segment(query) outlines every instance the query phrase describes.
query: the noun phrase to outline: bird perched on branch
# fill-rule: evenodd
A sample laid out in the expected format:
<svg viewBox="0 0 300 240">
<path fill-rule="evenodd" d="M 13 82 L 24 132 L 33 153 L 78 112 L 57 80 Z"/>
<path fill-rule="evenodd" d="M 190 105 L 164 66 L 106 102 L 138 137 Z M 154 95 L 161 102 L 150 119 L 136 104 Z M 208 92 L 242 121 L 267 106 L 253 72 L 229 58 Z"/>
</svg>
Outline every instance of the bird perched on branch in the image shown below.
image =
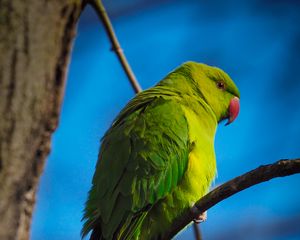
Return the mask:
<svg viewBox="0 0 300 240">
<path fill-rule="evenodd" d="M 91 188 L 86 204 L 84 218 L 85 222 L 82 231 L 83 236 L 92 231 L 90 239 L 94 240 L 129 239 L 160 239 L 164 232 L 169 229 L 173 221 L 187 209 L 191 208 L 195 202 L 207 193 L 216 173 L 216 164 L 214 146 L 214 141 L 217 124 L 224 119 L 228 119 L 227 125 L 234 121 L 239 112 L 239 91 L 229 76 L 223 71 L 217 68 L 194 62 L 188 62 L 183 64 L 169 74 L 155 86 L 136 95 L 119 114 L 111 126 L 103 137 L 98 161 Z"/>
</svg>

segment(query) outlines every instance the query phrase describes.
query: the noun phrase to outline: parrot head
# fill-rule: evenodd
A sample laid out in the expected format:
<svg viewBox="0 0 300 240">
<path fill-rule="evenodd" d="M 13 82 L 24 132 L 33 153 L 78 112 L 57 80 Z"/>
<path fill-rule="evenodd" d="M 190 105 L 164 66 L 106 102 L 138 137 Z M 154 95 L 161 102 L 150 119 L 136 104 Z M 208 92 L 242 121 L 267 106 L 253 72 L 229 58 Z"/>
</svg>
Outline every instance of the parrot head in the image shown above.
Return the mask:
<svg viewBox="0 0 300 240">
<path fill-rule="evenodd" d="M 189 86 L 182 87 L 183 84 L 180 84 L 180 89 L 184 91 L 189 91 L 189 95 L 191 93 L 189 89 L 193 89 L 192 92 L 197 95 L 201 98 L 207 103 L 214 113 L 216 117 L 218 122 L 220 122 L 225 119 L 228 119 L 226 125 L 230 124 L 235 120 L 238 115 L 240 107 L 239 100 L 240 95 L 238 89 L 230 77 L 222 70 L 216 67 L 209 66 L 205 64 L 194 62 L 186 62 L 176 69 L 173 73 L 178 73 L 184 76 L 185 82 L 184 84 Z"/>
<path fill-rule="evenodd" d="M 238 89 L 230 77 L 222 70 L 218 68 L 209 66 L 204 64 L 193 62 L 189 62 L 182 64 L 190 69 L 191 78 L 193 79 L 199 92 L 202 96 L 206 102 L 211 108 L 215 114 L 219 122 L 225 119 L 228 119 L 226 125 L 230 124 L 235 120 L 238 115 L 240 106 L 239 101 L 240 94 Z"/>
</svg>

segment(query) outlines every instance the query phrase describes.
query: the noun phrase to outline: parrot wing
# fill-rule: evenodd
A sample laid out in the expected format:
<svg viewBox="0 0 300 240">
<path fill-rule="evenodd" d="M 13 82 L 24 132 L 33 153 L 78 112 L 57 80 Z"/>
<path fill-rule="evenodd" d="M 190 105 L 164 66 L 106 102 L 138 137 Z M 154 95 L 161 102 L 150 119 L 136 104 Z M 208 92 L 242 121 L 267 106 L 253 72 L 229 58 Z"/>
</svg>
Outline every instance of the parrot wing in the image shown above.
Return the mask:
<svg viewBox="0 0 300 240">
<path fill-rule="evenodd" d="M 104 137 L 93 181 L 93 186 L 89 194 L 84 216 L 86 220 L 82 232 L 84 237 L 91 229 L 95 235 L 101 235 L 106 239 L 130 239 L 138 230 L 143 220 L 153 205 L 172 191 L 182 178 L 187 166 L 190 145 L 188 137 L 188 124 L 180 105 L 173 96 L 172 101 L 167 96 L 158 96 L 145 91 L 132 100 L 119 115 Z M 98 236 L 94 239 L 102 239 Z"/>
</svg>

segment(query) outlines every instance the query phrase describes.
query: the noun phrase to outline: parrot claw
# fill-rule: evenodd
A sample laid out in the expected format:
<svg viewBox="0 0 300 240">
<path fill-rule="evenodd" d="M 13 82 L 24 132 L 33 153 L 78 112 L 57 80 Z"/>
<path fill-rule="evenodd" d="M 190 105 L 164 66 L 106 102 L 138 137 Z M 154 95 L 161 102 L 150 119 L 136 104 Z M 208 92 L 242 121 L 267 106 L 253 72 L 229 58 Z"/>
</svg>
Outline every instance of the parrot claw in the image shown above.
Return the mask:
<svg viewBox="0 0 300 240">
<path fill-rule="evenodd" d="M 198 224 L 203 222 L 207 220 L 207 211 L 206 211 L 202 213 L 198 216 L 198 217 L 193 220 L 194 222 L 194 223 Z"/>
</svg>

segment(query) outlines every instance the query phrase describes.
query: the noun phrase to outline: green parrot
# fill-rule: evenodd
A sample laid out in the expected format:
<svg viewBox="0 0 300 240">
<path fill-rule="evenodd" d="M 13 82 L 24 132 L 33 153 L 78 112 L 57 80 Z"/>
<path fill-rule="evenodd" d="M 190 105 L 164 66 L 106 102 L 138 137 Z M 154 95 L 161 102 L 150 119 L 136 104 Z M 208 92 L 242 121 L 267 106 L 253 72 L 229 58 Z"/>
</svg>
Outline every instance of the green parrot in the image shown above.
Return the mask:
<svg viewBox="0 0 300 240">
<path fill-rule="evenodd" d="M 155 86 L 136 95 L 119 114 L 103 137 L 97 165 L 85 209 L 84 218 L 85 222 L 82 231 L 83 237 L 92 231 L 90 239 L 99 240 L 156 239 L 160 239 L 164 232 L 169 229 L 173 221 L 186 210 L 191 208 L 193 204 L 208 192 L 210 186 L 216 175 L 216 164 L 214 146 L 214 141 L 217 125 L 221 120 L 228 119 L 227 124 L 232 123 L 239 113 L 239 91 L 229 76 L 223 71 L 218 68 L 195 62 L 186 62 L 170 73 Z"/>
</svg>

